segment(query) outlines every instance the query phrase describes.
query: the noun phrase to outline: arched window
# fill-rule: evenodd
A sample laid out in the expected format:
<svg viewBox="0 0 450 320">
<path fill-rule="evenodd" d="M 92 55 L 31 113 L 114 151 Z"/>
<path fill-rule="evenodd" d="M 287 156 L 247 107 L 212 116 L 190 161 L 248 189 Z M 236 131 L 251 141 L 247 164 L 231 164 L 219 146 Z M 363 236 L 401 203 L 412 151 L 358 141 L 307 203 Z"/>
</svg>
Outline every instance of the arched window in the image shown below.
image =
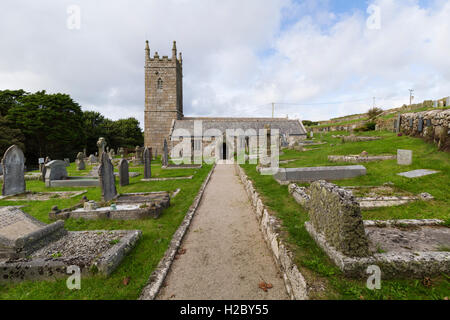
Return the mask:
<svg viewBox="0 0 450 320">
<path fill-rule="evenodd" d="M 159 78 L 157 82 L 157 89 L 163 89 L 163 82 L 161 78 Z"/>
</svg>

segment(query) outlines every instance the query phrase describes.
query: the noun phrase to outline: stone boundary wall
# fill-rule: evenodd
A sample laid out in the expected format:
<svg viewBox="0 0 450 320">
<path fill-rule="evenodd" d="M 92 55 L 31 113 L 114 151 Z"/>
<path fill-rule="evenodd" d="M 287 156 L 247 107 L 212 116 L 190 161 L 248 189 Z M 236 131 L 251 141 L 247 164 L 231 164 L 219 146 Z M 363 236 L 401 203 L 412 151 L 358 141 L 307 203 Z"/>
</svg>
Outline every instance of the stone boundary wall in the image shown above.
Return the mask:
<svg viewBox="0 0 450 320">
<path fill-rule="evenodd" d="M 450 133 L 450 110 L 434 110 L 430 111 L 413 113 L 406 113 L 401 115 L 400 128 L 400 132 L 412 136 L 418 136 L 424 138 L 437 144 L 440 149 L 450 151 L 450 141 L 449 137 Z"/>
<path fill-rule="evenodd" d="M 337 124 L 335 125 L 331 124 L 327 126 L 323 126 L 317 127 L 319 126 L 308 127 L 309 131 L 311 131 L 315 133 L 325 132 L 344 131 L 350 132 L 357 128 L 362 126 L 369 121 L 359 121 L 361 122 L 357 122 L 349 124 Z"/>
<path fill-rule="evenodd" d="M 281 222 L 274 216 L 269 214 L 258 193 L 255 189 L 251 180 L 249 180 L 243 169 L 239 165 L 235 165 L 236 171 L 240 178 L 248 195 L 257 219 L 264 238 L 283 277 L 287 292 L 292 300 L 308 300 L 307 284 L 303 276 L 298 269 L 293 260 L 293 254 L 284 243 L 280 234 Z"/>
<path fill-rule="evenodd" d="M 193 203 L 186 214 L 184 219 L 175 233 L 167 250 L 166 251 L 164 256 L 160 261 L 157 267 L 150 276 L 147 284 L 141 293 L 139 300 L 154 300 L 156 297 L 166 277 L 176 255 L 186 232 L 188 229 L 200 203 L 207 185 L 209 182 L 211 176 L 215 169 L 215 165 L 214 165 L 201 187 Z"/>
</svg>

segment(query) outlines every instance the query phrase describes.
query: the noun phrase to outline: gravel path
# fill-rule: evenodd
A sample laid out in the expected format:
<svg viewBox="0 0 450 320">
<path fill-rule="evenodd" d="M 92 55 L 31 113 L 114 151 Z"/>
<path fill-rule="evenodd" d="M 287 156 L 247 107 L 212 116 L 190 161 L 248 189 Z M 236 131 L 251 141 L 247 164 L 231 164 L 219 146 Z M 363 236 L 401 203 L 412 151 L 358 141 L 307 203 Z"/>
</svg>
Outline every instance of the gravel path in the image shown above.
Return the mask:
<svg viewBox="0 0 450 320">
<path fill-rule="evenodd" d="M 273 299 L 278 300 L 288 299 L 284 284 L 258 227 L 256 219 L 246 193 L 236 174 L 233 165 L 217 165 L 209 183 L 206 188 L 200 206 L 184 239 L 177 259 L 175 259 L 157 299 L 217 300 L 221 299 L 240 300 L 246 299 L 253 300 Z M 260 282 L 265 282 L 274 286 L 266 292 L 259 288 Z"/>
</svg>

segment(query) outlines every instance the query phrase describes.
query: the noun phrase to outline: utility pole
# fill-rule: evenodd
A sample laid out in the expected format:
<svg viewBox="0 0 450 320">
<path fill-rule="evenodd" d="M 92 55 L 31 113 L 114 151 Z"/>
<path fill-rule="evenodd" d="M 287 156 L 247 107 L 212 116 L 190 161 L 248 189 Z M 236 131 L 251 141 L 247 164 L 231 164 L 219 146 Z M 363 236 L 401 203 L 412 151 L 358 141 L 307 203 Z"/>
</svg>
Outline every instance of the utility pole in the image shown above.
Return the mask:
<svg viewBox="0 0 450 320">
<path fill-rule="evenodd" d="M 276 103 L 272 102 L 272 118 L 274 118 L 274 110 L 275 104 Z"/>
<path fill-rule="evenodd" d="M 414 90 L 413 89 L 409 89 L 410 93 L 410 107 L 412 103 L 413 98 L 414 100 L 413 92 L 414 94 Z"/>
</svg>

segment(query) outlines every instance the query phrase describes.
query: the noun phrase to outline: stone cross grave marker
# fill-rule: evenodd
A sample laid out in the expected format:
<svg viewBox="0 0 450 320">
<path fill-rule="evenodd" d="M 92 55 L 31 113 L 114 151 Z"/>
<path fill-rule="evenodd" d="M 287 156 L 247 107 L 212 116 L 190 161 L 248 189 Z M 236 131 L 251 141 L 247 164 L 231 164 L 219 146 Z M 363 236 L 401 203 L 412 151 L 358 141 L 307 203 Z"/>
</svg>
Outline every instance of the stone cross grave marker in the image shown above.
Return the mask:
<svg viewBox="0 0 450 320">
<path fill-rule="evenodd" d="M 25 158 L 23 152 L 17 145 L 13 145 L 8 148 L 3 157 L 1 164 L 3 172 L 3 179 L 2 194 L 3 196 L 19 194 L 26 192 L 25 175 Z"/>
<path fill-rule="evenodd" d="M 77 170 L 85 170 L 86 168 L 84 160 L 84 154 L 81 152 L 80 151 L 77 155 L 77 159 L 76 162 L 77 166 Z"/>
<path fill-rule="evenodd" d="M 100 137 L 97 143 L 98 151 L 98 157 L 100 158 L 103 152 L 105 152 L 106 145 L 106 141 L 105 138 L 101 137 Z"/>
<path fill-rule="evenodd" d="M 124 186 L 129 185 L 129 165 L 127 160 L 125 159 L 121 159 L 119 165 L 119 182 L 120 186 Z"/>
<path fill-rule="evenodd" d="M 112 200 L 117 196 L 117 192 L 115 184 L 114 167 L 109 156 L 105 153 L 103 153 L 100 159 L 100 165 L 98 171 L 100 181 L 100 185 L 102 190 L 102 197 L 103 201 L 108 201 Z"/>
<path fill-rule="evenodd" d="M 168 148 L 167 141 L 168 140 L 164 139 L 163 151 L 162 164 L 164 166 L 168 166 Z"/>
<path fill-rule="evenodd" d="M 146 147 L 145 147 L 143 155 L 144 163 L 144 178 L 146 179 L 150 179 L 151 177 L 151 147 L 150 149 Z"/>
<path fill-rule="evenodd" d="M 412 150 L 404 150 L 398 149 L 397 152 L 397 164 L 400 165 L 410 165 L 412 164 L 412 160 L 413 154 Z"/>
</svg>

